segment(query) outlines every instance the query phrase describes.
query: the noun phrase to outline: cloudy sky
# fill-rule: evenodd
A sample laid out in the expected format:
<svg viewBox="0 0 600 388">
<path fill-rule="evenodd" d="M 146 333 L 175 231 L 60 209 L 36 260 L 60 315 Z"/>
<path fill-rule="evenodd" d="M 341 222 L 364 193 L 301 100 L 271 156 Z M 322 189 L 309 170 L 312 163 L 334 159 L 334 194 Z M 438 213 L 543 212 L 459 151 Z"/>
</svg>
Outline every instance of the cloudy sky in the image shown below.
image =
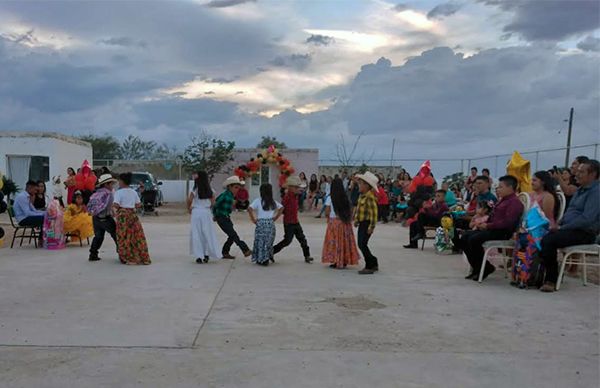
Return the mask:
<svg viewBox="0 0 600 388">
<path fill-rule="evenodd" d="M 68 134 L 107 133 L 121 138 L 132 134 L 183 148 L 200 129 L 243 146 L 254 146 L 261 135 L 273 135 L 294 147 L 319 147 L 322 159 L 333 159 L 341 133 L 349 139 L 363 133 L 358 158 L 390 159 L 392 139 L 396 139 L 395 158 L 464 158 L 523 150 L 558 147 L 566 144 L 565 119 L 571 106 L 575 108 L 574 144 L 598 143 L 600 119 L 600 7 L 598 1 L 510 0 L 428 0 L 397 2 L 377 0 L 184 0 L 170 1 L 0 2 L 0 130 L 52 130 Z"/>
</svg>

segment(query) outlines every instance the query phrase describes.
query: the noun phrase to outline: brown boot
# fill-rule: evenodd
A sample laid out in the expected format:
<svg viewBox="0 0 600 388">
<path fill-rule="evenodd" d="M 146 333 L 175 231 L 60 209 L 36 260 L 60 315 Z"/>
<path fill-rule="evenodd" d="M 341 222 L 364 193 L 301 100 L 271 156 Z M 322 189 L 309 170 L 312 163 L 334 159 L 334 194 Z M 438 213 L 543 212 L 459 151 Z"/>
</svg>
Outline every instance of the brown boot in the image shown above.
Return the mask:
<svg viewBox="0 0 600 388">
<path fill-rule="evenodd" d="M 540 289 L 541 292 L 547 293 L 551 293 L 555 291 L 556 287 L 555 283 L 549 282 L 545 282 L 543 286 Z"/>
<path fill-rule="evenodd" d="M 228 253 L 227 254 L 223 254 L 223 257 L 221 258 L 226 259 L 235 259 L 235 256 L 233 256 Z"/>
<path fill-rule="evenodd" d="M 243 253 L 245 257 L 251 256 L 253 252 L 251 251 L 253 250 L 248 250 Z"/>
</svg>

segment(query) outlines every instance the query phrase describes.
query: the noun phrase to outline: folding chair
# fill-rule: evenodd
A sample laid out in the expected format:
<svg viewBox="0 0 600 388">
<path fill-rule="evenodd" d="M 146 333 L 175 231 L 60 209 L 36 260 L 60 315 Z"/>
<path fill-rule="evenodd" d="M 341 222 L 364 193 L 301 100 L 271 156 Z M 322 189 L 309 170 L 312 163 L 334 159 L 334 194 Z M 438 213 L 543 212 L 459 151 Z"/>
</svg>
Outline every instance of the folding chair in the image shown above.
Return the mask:
<svg viewBox="0 0 600 388">
<path fill-rule="evenodd" d="M 587 266 L 593 266 L 600 267 L 600 245 L 596 244 L 591 244 L 587 245 L 577 245 L 557 250 L 564 255 L 563 257 L 556 286 L 556 290 L 558 291 L 563 280 L 566 264 L 576 264 L 582 266 L 583 273 L 582 278 L 583 285 L 587 286 Z M 599 262 L 588 262 L 587 260 L 589 256 L 594 257 L 599 257 Z"/>
<path fill-rule="evenodd" d="M 428 240 L 435 240 L 435 233 L 437 229 L 437 227 L 429 226 L 425 226 L 424 229 L 424 234 L 422 240 L 421 250 L 423 251 L 424 249 L 425 241 Z M 431 236 L 430 232 L 433 232 L 433 236 Z"/>
<path fill-rule="evenodd" d="M 14 243 L 16 239 L 20 239 L 20 248 L 23 244 L 23 240 L 29 238 L 29 245 L 33 239 L 33 241 L 36 248 L 38 247 L 38 240 L 40 237 L 40 232 L 35 230 L 37 229 L 32 226 L 20 226 L 14 219 L 14 211 L 11 205 L 7 208 L 11 225 L 14 230 L 13 238 L 12 239 L 10 248 L 12 249 L 14 247 Z M 22 232 L 19 236 L 18 232 Z"/>
</svg>

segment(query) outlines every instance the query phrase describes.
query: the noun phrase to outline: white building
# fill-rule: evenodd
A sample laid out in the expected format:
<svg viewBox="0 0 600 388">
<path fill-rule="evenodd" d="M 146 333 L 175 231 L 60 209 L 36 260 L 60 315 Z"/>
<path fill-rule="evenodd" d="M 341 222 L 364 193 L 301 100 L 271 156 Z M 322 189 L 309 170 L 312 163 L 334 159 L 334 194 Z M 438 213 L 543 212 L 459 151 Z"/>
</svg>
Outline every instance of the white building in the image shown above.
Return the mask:
<svg viewBox="0 0 600 388">
<path fill-rule="evenodd" d="M 22 190 L 28 180 L 41 180 L 48 183 L 52 176 L 61 175 L 63 180 L 66 176 L 66 168 L 73 167 L 76 171 L 86 159 L 92 164 L 92 146 L 88 143 L 75 138 L 55 133 L 45 132 L 8 132 L 0 131 L 0 169 L 7 177 L 12 179 Z"/>
</svg>

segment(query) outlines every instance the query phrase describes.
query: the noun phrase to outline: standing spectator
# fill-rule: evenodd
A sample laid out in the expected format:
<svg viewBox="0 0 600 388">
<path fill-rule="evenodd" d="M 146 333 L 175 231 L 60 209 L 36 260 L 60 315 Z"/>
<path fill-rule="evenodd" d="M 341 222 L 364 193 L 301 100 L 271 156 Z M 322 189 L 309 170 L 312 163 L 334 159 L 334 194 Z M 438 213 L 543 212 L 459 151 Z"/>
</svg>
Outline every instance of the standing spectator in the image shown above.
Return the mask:
<svg viewBox="0 0 600 388">
<path fill-rule="evenodd" d="M 301 182 L 301 186 L 298 193 L 299 207 L 299 212 L 303 212 L 304 210 L 304 204 L 307 198 L 307 192 L 309 184 L 309 183 L 304 172 L 300 172 L 299 177 Z"/>
<path fill-rule="evenodd" d="M 380 180 L 378 183 L 377 195 L 378 207 L 378 221 L 382 221 L 386 225 L 388 221 L 389 207 L 389 199 L 388 194 L 384 186 L 384 182 Z"/>
<path fill-rule="evenodd" d="M 312 174 L 310 180 L 308 187 L 309 193 L 308 197 L 309 209 L 312 206 L 316 196 L 318 195 L 319 183 L 316 174 Z"/>
<path fill-rule="evenodd" d="M 71 204 L 72 203 L 73 195 L 76 190 L 75 186 L 76 186 L 75 176 L 76 176 L 75 170 L 71 167 L 70 166 L 67 170 L 67 177 L 64 182 L 64 185 L 67 190 L 67 204 Z"/>
<path fill-rule="evenodd" d="M 558 227 L 546 234 L 542 240 L 540 254 L 546 270 L 545 282 L 541 289 L 542 292 L 554 292 L 558 276 L 557 249 L 580 244 L 592 244 L 600 230 L 600 208 L 599 203 L 600 193 L 598 180 L 600 172 L 600 165 L 598 161 L 589 159 L 580 163 L 577 168 L 576 180 L 579 187 L 574 194 L 568 207 Z"/>
<path fill-rule="evenodd" d="M 490 170 L 487 168 L 483 168 L 481 172 L 482 175 L 488 177 L 490 184 L 491 188 L 492 187 L 494 186 L 494 181 L 490 174 Z"/>
<path fill-rule="evenodd" d="M 467 178 L 465 183 L 466 193 L 465 199 L 466 201 L 470 201 L 473 193 L 473 185 L 477 176 L 478 171 L 477 167 L 472 167 L 470 171 L 471 171 L 471 173 L 468 178 Z"/>
</svg>

